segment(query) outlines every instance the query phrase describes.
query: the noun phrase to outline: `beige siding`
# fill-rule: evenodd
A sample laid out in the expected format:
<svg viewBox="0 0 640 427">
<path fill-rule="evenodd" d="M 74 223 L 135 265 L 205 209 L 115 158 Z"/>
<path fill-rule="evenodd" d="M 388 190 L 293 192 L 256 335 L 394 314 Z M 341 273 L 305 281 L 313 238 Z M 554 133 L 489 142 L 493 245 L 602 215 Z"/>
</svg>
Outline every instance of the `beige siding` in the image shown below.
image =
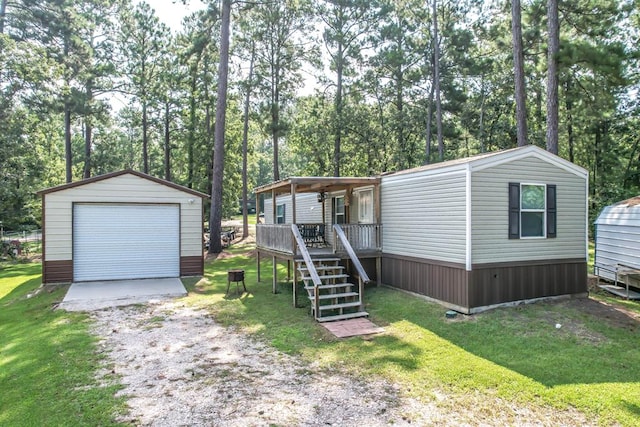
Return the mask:
<svg viewBox="0 0 640 427">
<path fill-rule="evenodd" d="M 322 222 L 322 204 L 318 202 L 316 193 L 301 193 L 296 195 L 296 223 L 318 223 Z M 283 195 L 277 197 L 277 205 L 285 203 L 285 219 L 287 224 L 293 223 L 293 204 L 291 195 Z M 264 208 L 265 224 L 274 224 L 272 202 L 272 198 L 265 198 L 264 203 Z"/>
<path fill-rule="evenodd" d="M 586 193 L 586 178 L 570 172 L 536 157 L 531 156 L 472 173 L 472 264 L 551 259 L 585 258 Z M 557 237 L 550 239 L 508 239 L 508 182 L 547 184 L 555 184 L 557 188 Z"/>
<path fill-rule="evenodd" d="M 465 228 L 466 214 L 466 174 L 464 169 L 443 173 L 431 173 L 419 172 L 381 178 L 381 204 L 382 240 L 385 253 L 427 259 L 458 263 L 466 263 L 466 232 Z"/>
<path fill-rule="evenodd" d="M 47 261 L 66 260 L 72 259 L 72 206 L 74 202 L 95 203 L 153 203 L 180 204 L 181 242 L 181 256 L 202 256 L 203 251 L 202 214 L 202 199 L 198 197 L 158 183 L 129 174 L 119 176 L 51 193 L 45 194 L 45 247 Z"/>
</svg>

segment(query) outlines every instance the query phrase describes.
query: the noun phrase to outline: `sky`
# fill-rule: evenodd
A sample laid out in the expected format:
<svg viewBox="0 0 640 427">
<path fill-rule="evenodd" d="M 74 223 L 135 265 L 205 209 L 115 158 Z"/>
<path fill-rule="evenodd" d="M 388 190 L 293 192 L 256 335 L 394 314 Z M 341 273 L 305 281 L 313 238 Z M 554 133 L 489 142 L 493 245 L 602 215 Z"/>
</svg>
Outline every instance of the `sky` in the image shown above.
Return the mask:
<svg viewBox="0 0 640 427">
<path fill-rule="evenodd" d="M 202 9 L 206 6 L 199 0 L 186 0 L 186 5 L 180 0 L 146 0 L 155 11 L 160 21 L 169 26 L 174 33 L 180 30 L 182 21 L 183 18 L 196 10 Z"/>
</svg>

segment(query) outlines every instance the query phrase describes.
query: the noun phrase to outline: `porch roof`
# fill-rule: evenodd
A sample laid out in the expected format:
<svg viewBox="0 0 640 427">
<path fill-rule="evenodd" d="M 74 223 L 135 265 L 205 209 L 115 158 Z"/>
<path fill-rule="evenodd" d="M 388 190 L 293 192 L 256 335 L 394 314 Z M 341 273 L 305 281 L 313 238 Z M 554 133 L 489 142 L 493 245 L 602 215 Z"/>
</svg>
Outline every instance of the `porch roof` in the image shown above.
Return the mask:
<svg viewBox="0 0 640 427">
<path fill-rule="evenodd" d="M 291 177 L 286 179 L 274 182 L 255 188 L 254 193 L 259 194 L 273 191 L 278 194 L 292 193 L 294 190 L 296 193 L 307 192 L 325 192 L 338 191 L 344 189 L 372 185 L 376 185 L 380 183 L 380 177 Z"/>
</svg>

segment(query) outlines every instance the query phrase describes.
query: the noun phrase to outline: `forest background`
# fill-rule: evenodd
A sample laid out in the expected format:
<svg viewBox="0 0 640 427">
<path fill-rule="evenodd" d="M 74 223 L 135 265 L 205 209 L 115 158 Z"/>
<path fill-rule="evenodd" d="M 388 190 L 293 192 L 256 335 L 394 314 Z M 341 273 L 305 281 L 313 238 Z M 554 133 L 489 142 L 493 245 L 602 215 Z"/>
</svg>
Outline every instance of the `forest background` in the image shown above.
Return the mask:
<svg viewBox="0 0 640 427">
<path fill-rule="evenodd" d="M 528 143 L 548 148 L 547 126 L 549 41 L 547 1 L 453 0 L 268 0 L 251 2 L 231 2 L 231 44 L 224 144 L 223 216 L 239 212 L 244 168 L 249 189 L 288 176 L 366 176 L 517 146 L 523 135 Z M 211 195 L 221 26 L 220 3 L 212 0 L 183 20 L 180 31 L 170 31 L 148 3 L 125 0 L 0 0 L 0 220 L 5 230 L 31 229 L 41 223 L 41 206 L 36 190 L 122 169 L 135 169 Z M 590 208 L 592 219 L 604 205 L 638 194 L 640 187 L 640 106 L 638 102 L 640 27 L 638 0 L 577 0 L 558 2 L 559 49 L 553 57 L 557 64 L 558 154 L 590 171 Z M 514 9 L 520 21 L 526 128 L 518 132 L 514 67 Z"/>
</svg>

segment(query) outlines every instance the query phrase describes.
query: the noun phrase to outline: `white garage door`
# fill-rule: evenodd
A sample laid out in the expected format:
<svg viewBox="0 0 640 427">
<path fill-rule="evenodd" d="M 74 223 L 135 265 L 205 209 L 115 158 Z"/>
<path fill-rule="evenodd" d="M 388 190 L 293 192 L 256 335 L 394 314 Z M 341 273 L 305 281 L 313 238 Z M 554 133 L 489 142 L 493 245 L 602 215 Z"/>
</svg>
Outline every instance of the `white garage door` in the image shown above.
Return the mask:
<svg viewBox="0 0 640 427">
<path fill-rule="evenodd" d="M 83 281 L 179 277 L 180 244 L 179 205 L 76 204 L 75 204 L 73 210 L 73 257 L 74 281 Z"/>
</svg>

